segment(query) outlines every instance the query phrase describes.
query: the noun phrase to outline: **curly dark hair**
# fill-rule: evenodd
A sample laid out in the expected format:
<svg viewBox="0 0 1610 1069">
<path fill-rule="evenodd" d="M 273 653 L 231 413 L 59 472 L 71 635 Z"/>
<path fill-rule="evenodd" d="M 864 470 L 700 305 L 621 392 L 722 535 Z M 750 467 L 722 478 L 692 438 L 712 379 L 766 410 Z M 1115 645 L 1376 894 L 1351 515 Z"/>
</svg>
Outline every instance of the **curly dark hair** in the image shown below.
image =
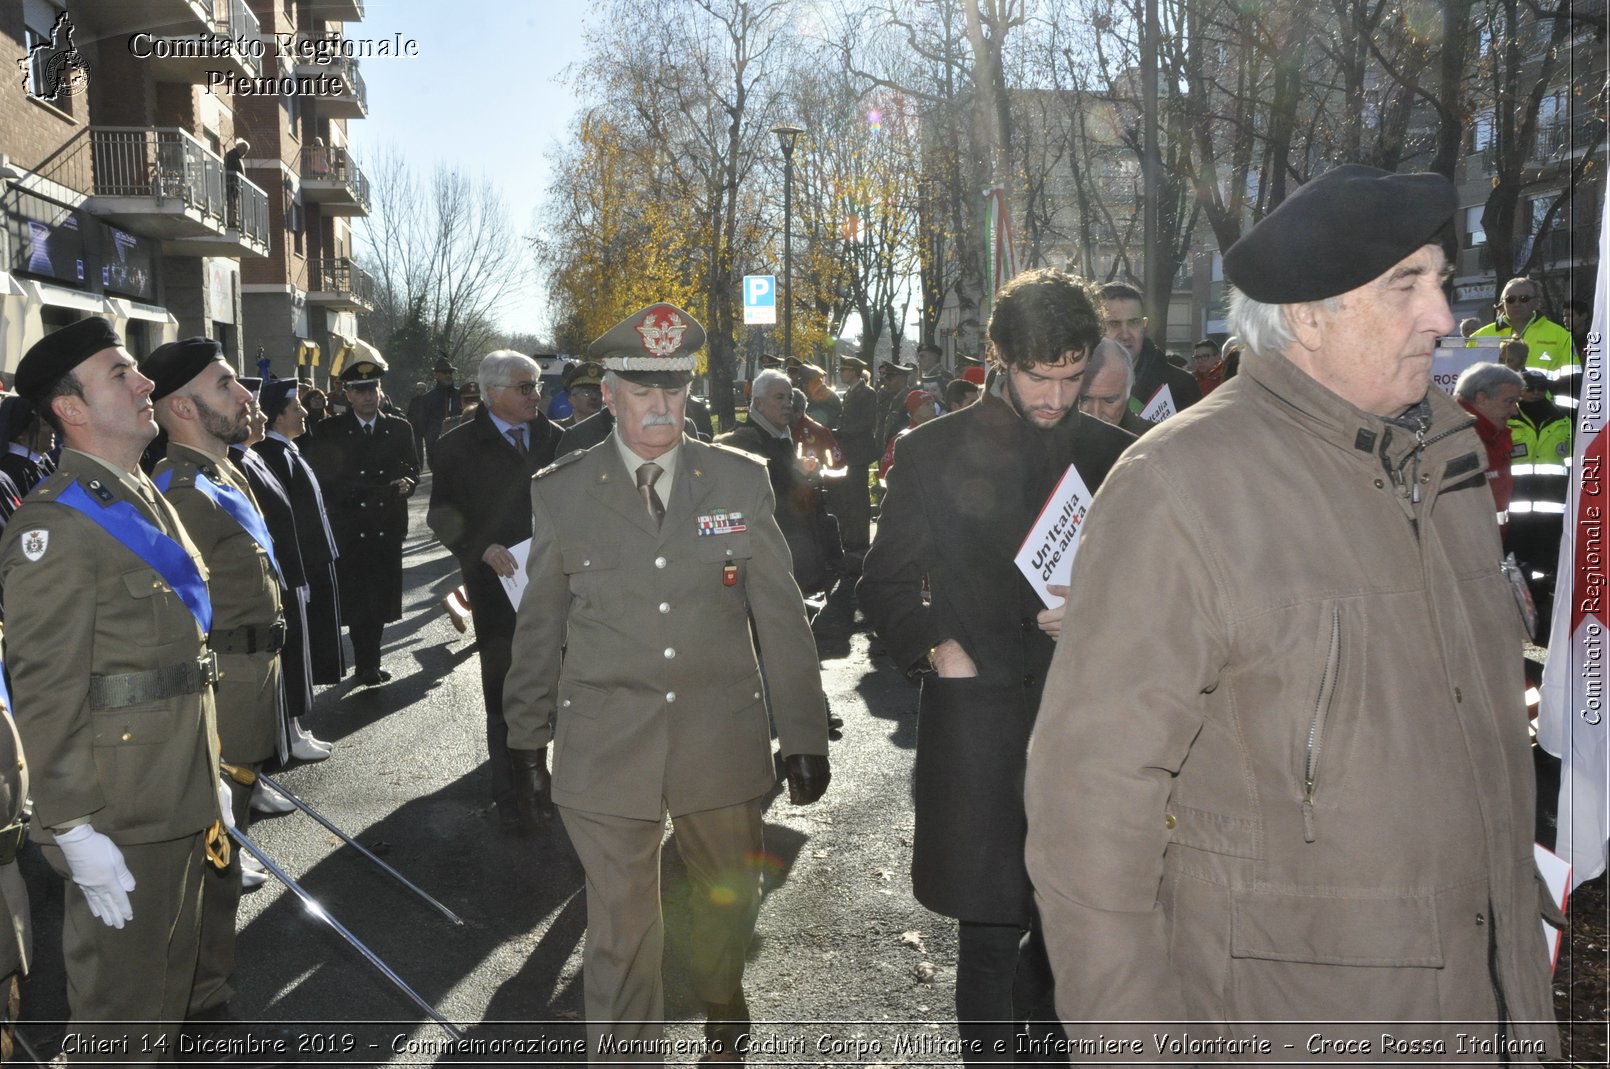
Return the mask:
<svg viewBox="0 0 1610 1069">
<path fill-rule="evenodd" d="M 1052 364 L 1061 362 L 1062 354 L 1071 351 L 1086 353 L 1102 338 L 1103 330 L 1097 290 L 1084 280 L 1052 267 L 1021 272 L 998 291 L 987 329 L 989 359 L 996 366 L 1027 370 L 1041 363 Z"/>
</svg>

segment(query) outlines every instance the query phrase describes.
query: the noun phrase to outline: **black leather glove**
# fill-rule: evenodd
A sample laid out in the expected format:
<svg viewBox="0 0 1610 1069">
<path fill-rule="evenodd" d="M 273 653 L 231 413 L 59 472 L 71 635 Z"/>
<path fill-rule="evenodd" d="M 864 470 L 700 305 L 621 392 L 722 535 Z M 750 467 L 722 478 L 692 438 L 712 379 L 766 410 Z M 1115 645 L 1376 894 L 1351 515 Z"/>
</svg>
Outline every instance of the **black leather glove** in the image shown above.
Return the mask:
<svg viewBox="0 0 1610 1069">
<path fill-rule="evenodd" d="M 827 755 L 805 754 L 795 754 L 784 757 L 785 772 L 789 788 L 790 802 L 795 805 L 808 805 L 818 800 L 825 792 L 832 778 Z"/>
<path fill-rule="evenodd" d="M 550 815 L 551 807 L 551 777 L 546 764 L 546 747 L 531 750 L 509 749 L 514 790 L 523 818 L 532 822 Z"/>
</svg>

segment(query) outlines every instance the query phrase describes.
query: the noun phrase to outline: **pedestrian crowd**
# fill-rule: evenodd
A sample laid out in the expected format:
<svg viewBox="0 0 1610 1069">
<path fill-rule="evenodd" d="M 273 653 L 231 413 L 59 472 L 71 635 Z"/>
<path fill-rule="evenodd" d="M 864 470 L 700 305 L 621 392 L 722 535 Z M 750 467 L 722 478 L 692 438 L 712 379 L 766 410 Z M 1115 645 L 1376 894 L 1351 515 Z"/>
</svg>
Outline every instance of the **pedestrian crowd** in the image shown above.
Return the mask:
<svg viewBox="0 0 1610 1069">
<path fill-rule="evenodd" d="M 687 310 L 656 302 L 611 327 L 563 372 L 565 415 L 544 412 L 540 361 L 510 349 L 484 355 L 469 393 L 445 355 L 400 414 L 383 395 L 384 361 L 361 359 L 339 373 L 339 414 L 309 382 L 240 379 L 212 339 L 185 338 L 135 361 L 106 319 L 76 321 L 30 347 L 0 408 L 0 579 L 8 730 L 0 735 L 0 932 L 0 1034 L 34 950 L 16 855 L 30 837 L 65 887 L 62 951 L 79 1053 L 131 1063 L 172 1060 L 179 1035 L 228 1029 L 239 895 L 267 878 L 249 843 L 252 817 L 300 805 L 264 778 L 281 764 L 331 756 L 304 723 L 321 685 L 384 686 L 383 627 L 401 617 L 408 502 L 429 465 L 428 528 L 457 561 L 463 584 L 447 603 L 461 632 L 473 625 L 486 721 L 488 805 L 513 841 L 562 826 L 585 871 L 584 999 L 591 1059 L 667 1061 L 660 869 L 667 819 L 691 881 L 688 982 L 705 1009 L 705 1060 L 742 1062 L 751 1019 L 742 981 L 762 900 L 763 809 L 778 784 L 802 807 L 830 788 L 829 742 L 842 726 L 824 699 L 810 612 L 848 578 L 881 649 L 919 688 L 911 883 L 918 902 L 958 924 L 955 1002 L 962 1061 L 1138 1060 L 1171 1027 L 1194 1060 L 1332 1059 L 1469 1060 L 1459 1035 L 1487 1037 L 1492 1061 L 1533 1064 L 1558 1053 L 1542 921 L 1562 922 L 1533 861 L 1535 788 L 1521 694 L 1525 616 L 1501 559 L 1535 572 L 1558 544 L 1581 363 L 1572 332 L 1541 316 L 1535 281 L 1510 280 L 1494 324 L 1462 332 L 1500 357 L 1470 364 L 1449 398 L 1429 380 L 1434 351 L 1455 330 L 1443 289 L 1455 192 L 1447 179 L 1344 165 L 1303 185 L 1226 252 L 1233 339 L 1200 341 L 1183 367 L 1154 344 L 1141 292 L 1048 269 L 1024 272 L 995 294 L 980 359 L 920 345 L 915 365 L 839 356 L 836 376 L 808 361 L 777 361 L 752 378 L 744 419 L 720 433 L 690 391 L 705 329 Z M 1048 517 L 1075 563 L 1024 568 Z"/>
</svg>

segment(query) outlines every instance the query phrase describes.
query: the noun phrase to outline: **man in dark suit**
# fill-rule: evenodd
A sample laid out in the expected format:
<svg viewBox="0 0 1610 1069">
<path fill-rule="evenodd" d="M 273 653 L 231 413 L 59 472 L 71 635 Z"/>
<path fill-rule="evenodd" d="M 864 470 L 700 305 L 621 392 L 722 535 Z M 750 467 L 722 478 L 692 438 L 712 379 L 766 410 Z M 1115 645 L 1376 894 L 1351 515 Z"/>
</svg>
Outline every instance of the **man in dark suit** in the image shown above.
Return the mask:
<svg viewBox="0 0 1610 1069">
<path fill-rule="evenodd" d="M 510 549 L 531 538 L 530 476 L 553 461 L 562 431 L 540 412 L 540 368 L 533 359 L 512 350 L 500 350 L 483 357 L 478 374 L 482 402 L 474 416 L 438 439 L 427 524 L 458 561 L 473 615 L 486 711 L 490 780 L 500 823 L 505 831 L 522 832 L 531 827 L 514 796 L 503 711 L 503 682 L 511 664 L 516 612 L 500 579 L 514 575 L 517 565 Z"/>
<path fill-rule="evenodd" d="M 1168 387 L 1173 413 L 1181 412 L 1202 399 L 1201 390 L 1194 375 L 1184 369 L 1173 366 L 1146 333 L 1149 321 L 1144 311 L 1143 298 L 1139 290 L 1127 283 L 1115 282 L 1104 286 L 1101 291 L 1106 336 L 1119 342 L 1130 355 L 1134 371 L 1132 394 L 1137 411 L 1142 411 L 1152 403 L 1164 386 Z"/>
<path fill-rule="evenodd" d="M 343 371 L 341 378 L 349 408 L 342 415 L 324 420 L 315 429 L 310 459 L 322 486 L 339 552 L 338 568 L 342 615 L 352 637 L 357 683 L 376 686 L 392 678 L 380 667 L 383 624 L 400 619 L 402 598 L 402 548 L 407 528 L 407 502 L 418 482 L 413 432 L 406 419 L 381 413 L 378 388 L 387 368 L 382 362 L 362 360 Z"/>
<path fill-rule="evenodd" d="M 1063 621 L 1064 605 L 1048 608 L 1014 563 L 1019 547 L 1071 463 L 1093 493 L 1133 436 L 1078 412 L 1076 403 L 1088 356 L 1102 331 L 1091 290 L 1081 281 L 1056 270 L 1021 274 L 1003 289 L 991 316 L 987 337 L 1001 388 L 961 411 L 916 427 L 897 444 L 876 538 L 866 557 L 857 595 L 864 612 L 900 668 L 922 681 L 914 790 L 915 818 L 912 875 L 915 895 L 926 907 L 960 921 L 956 1000 L 961 1038 L 983 1044 L 964 1060 L 995 1059 L 993 1051 L 1014 1049 L 1020 1020 L 1054 1020 L 1050 978 L 1023 859 L 1026 824 L 1022 790 L 1027 745 L 1043 682 Z"/>
<path fill-rule="evenodd" d="M 854 356 L 842 356 L 840 360 L 840 379 L 846 388 L 839 420 L 832 429 L 845 457 L 847 472 L 845 478 L 832 482 L 829 489 L 830 507 L 840 521 L 845 554 L 857 562 L 864 555 L 870 542 L 870 499 L 868 489 L 868 468 L 880 458 L 883 445 L 877 438 L 879 415 L 879 396 L 867 382 L 867 364 Z"/>
<path fill-rule="evenodd" d="M 420 404 L 421 422 L 420 434 L 423 440 L 418 453 L 428 460 L 430 451 L 441 434 L 452 425 L 465 409 L 460 389 L 454 383 L 456 368 L 443 351 L 432 368 L 436 385 L 423 396 Z"/>
<path fill-rule="evenodd" d="M 730 1061 L 749 1020 L 741 981 L 760 901 L 755 859 L 763 856 L 761 811 L 777 779 L 769 721 L 774 722 L 793 803 L 813 803 L 828 786 L 827 732 L 818 659 L 763 465 L 747 454 L 684 437 L 684 400 L 704 330 L 684 310 L 658 303 L 618 324 L 589 348 L 606 366 L 604 397 L 616 415 L 615 433 L 594 449 L 562 458 L 531 482 L 532 542 L 504 705 L 517 790 L 534 807 L 549 792 L 545 747 L 556 745 L 551 794 L 586 872 L 587 934 L 583 971 L 589 1040 L 596 1059 L 606 1035 L 653 1051 L 663 1036 L 664 998 L 661 959 L 665 935 L 660 899 L 660 853 L 667 813 L 692 882 L 690 984 L 707 1009 L 706 1037 Z"/>
</svg>

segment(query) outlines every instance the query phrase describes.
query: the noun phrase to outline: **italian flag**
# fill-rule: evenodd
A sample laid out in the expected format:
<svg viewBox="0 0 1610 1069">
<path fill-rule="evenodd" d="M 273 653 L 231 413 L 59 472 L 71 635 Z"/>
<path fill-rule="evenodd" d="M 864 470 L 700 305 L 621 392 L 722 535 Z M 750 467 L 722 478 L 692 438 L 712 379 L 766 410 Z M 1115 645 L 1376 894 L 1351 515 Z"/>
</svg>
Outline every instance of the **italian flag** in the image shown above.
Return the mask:
<svg viewBox="0 0 1610 1069">
<path fill-rule="evenodd" d="M 1610 293 L 1610 196 L 1608 190 L 1600 243 L 1593 327 L 1582 357 L 1582 390 L 1576 413 L 1571 491 L 1567 501 L 1552 625 L 1553 645 L 1544 671 L 1537 727 L 1538 744 L 1562 760 L 1556 853 L 1572 865 L 1572 888 L 1605 872 L 1610 809 L 1610 737 L 1606 719 L 1610 712 L 1607 678 L 1610 674 L 1610 615 L 1605 611 L 1610 589 L 1606 581 L 1607 526 L 1610 522 L 1610 495 L 1607 491 L 1605 408 L 1610 395 L 1605 362 L 1606 306 Z"/>
</svg>

